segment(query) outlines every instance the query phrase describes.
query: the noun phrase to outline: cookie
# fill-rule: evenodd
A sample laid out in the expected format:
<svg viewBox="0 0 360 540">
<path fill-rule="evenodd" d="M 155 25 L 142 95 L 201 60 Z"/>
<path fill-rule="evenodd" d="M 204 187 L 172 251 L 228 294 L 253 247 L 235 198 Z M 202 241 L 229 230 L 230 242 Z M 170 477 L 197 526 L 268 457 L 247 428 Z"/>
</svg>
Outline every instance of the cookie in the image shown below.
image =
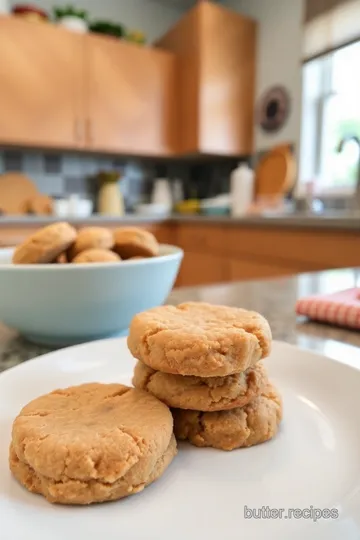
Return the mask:
<svg viewBox="0 0 360 540">
<path fill-rule="evenodd" d="M 111 230 L 103 227 L 97 227 L 85 227 L 79 230 L 75 243 L 71 247 L 68 254 L 70 262 L 80 253 L 86 250 L 93 249 L 103 249 L 108 250 L 112 249 L 114 242 L 114 236 Z"/>
<path fill-rule="evenodd" d="M 140 491 L 163 472 L 177 451 L 171 441 L 173 433 L 173 420 L 168 407 L 148 393 L 118 384 L 105 384 L 91 383 L 52 392 L 36 399 L 23 408 L 13 424 L 10 454 L 10 467 L 17 479 L 28 489 L 42 494 L 52 502 L 75 504 L 87 504 L 120 498 Z"/>
<path fill-rule="evenodd" d="M 114 231 L 114 237 L 115 241 L 113 250 L 123 259 L 127 259 L 135 257 L 148 257 L 157 256 L 159 253 L 159 245 L 155 237 L 152 233 L 136 227 L 129 227 L 125 228 L 120 228 Z"/>
<path fill-rule="evenodd" d="M 75 229 L 66 222 L 55 223 L 39 230 L 25 240 L 22 244 L 18 245 L 14 252 L 12 260 L 13 264 L 40 264 L 49 263 L 55 260 L 61 253 L 65 251 L 73 244 L 76 239 L 77 234 Z"/>
<path fill-rule="evenodd" d="M 88 249 L 78 254 L 72 261 L 72 263 L 101 263 L 118 262 L 122 259 L 115 253 L 109 250 L 101 249 Z"/>
<path fill-rule="evenodd" d="M 52 262 L 59 264 L 67 264 L 68 262 L 68 260 L 66 252 L 64 252 L 57 256 L 57 258 Z"/>
<path fill-rule="evenodd" d="M 202 303 L 191 302 L 173 306 L 161 306 L 136 315 L 131 322 L 128 340 L 128 346 L 133 356 L 157 371 L 181 375 L 205 377 L 225 376 L 245 371 L 269 354 L 271 345 L 271 332 L 268 322 L 258 313 L 238 308 L 213 305 Z"/>
<path fill-rule="evenodd" d="M 282 404 L 280 395 L 272 385 L 268 384 L 261 395 L 242 408 L 237 408 L 226 411 L 208 412 L 174 409 L 173 413 L 174 419 L 174 431 L 177 438 L 181 440 L 186 440 L 199 447 L 211 447 L 229 451 L 237 448 L 248 447 L 262 443 L 269 440 L 275 436 L 282 418 Z"/>
<path fill-rule="evenodd" d="M 135 387 L 149 392 L 170 407 L 184 409 L 190 409 L 200 411 L 216 411 L 242 407 L 258 396 L 267 384 L 267 374 L 261 361 L 253 367 L 244 372 L 223 377 L 202 377 L 174 375 L 156 371 L 139 361 L 135 367 L 133 381 Z"/>
<path fill-rule="evenodd" d="M 102 502 L 116 500 L 135 494 L 141 491 L 147 486 L 159 478 L 165 471 L 177 453 L 176 440 L 172 434 L 169 445 L 165 452 L 157 461 L 154 467 L 146 481 L 133 486 L 126 475 L 113 483 L 109 484 L 96 480 L 84 481 L 69 479 L 57 481 L 37 473 L 28 465 L 20 461 L 17 456 L 11 444 L 9 460 L 10 468 L 15 478 L 25 487 L 31 492 L 44 495 L 49 502 L 61 504 L 90 504 L 94 502 Z"/>
</svg>

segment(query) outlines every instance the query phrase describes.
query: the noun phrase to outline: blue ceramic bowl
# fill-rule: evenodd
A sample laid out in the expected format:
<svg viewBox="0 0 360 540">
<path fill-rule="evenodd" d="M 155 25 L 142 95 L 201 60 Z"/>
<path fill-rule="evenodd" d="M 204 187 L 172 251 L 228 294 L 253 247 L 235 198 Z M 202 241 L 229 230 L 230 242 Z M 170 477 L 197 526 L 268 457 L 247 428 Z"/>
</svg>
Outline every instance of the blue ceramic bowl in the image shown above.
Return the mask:
<svg viewBox="0 0 360 540">
<path fill-rule="evenodd" d="M 183 256 L 182 249 L 168 245 L 161 245 L 160 256 L 146 259 L 124 261 L 120 263 L 52 265 L 11 265 L 12 250 L 6 249 L 0 250 L 0 321 L 17 330 L 31 341 L 52 346 L 70 345 L 92 340 L 105 338 L 126 333 L 132 318 L 137 313 L 164 303 L 174 284 Z"/>
</svg>

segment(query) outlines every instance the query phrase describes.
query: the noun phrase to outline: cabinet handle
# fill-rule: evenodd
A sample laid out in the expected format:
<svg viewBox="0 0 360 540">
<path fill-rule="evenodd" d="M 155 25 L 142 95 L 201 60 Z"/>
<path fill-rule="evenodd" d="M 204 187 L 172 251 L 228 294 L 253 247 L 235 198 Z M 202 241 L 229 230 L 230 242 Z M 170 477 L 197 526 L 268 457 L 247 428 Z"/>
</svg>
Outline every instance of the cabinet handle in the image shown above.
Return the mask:
<svg viewBox="0 0 360 540">
<path fill-rule="evenodd" d="M 91 119 L 89 118 L 87 118 L 85 122 L 86 137 L 86 141 L 90 144 L 94 143 L 93 142 L 92 125 Z"/>
<path fill-rule="evenodd" d="M 74 123 L 74 131 L 75 141 L 78 142 L 82 142 L 83 137 L 81 121 L 77 118 Z"/>
</svg>

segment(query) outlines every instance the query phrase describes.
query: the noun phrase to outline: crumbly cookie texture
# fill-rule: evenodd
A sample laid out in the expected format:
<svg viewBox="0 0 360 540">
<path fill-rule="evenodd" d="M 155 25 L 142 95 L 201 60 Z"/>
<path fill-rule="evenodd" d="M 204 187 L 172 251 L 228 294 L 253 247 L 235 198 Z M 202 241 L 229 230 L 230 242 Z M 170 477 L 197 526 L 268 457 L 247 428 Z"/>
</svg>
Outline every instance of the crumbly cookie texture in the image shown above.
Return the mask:
<svg viewBox="0 0 360 540">
<path fill-rule="evenodd" d="M 275 436 L 282 418 L 282 404 L 280 395 L 272 385 L 268 384 L 262 394 L 247 405 L 241 408 L 232 409 L 227 411 L 211 412 L 203 412 L 177 409 L 173 409 L 174 423 L 174 431 L 177 438 L 181 440 L 186 440 L 199 447 L 211 447 L 229 451 L 237 448 L 248 447 L 262 443 L 269 440 Z"/>
<path fill-rule="evenodd" d="M 105 384 L 91 383 L 56 391 L 36 399 L 24 407 L 13 423 L 12 436 L 12 448 L 21 463 L 28 466 L 40 480 L 43 477 L 59 484 L 65 484 L 69 481 L 89 483 L 91 493 L 93 483 L 108 484 L 109 488 L 118 481 L 128 484 L 129 494 L 134 487 L 146 484 L 154 471 L 157 463 L 163 457 L 169 446 L 173 431 L 173 420 L 168 407 L 148 393 L 118 384 Z M 83 504 L 99 501 L 95 492 L 93 501 L 88 493 Z M 81 494 L 75 500 L 81 505 Z M 64 502 L 64 494 L 59 502 Z"/>
<path fill-rule="evenodd" d="M 177 453 L 177 448 L 175 436 L 172 435 L 168 447 L 163 455 L 157 460 L 153 469 L 148 477 L 141 483 L 135 484 L 128 474 L 112 483 L 108 483 L 97 480 L 81 481 L 68 478 L 57 481 L 37 473 L 27 464 L 20 461 L 11 444 L 9 459 L 10 468 L 16 479 L 31 492 L 43 495 L 50 503 L 81 505 L 117 500 L 140 492 L 147 486 L 159 478 L 165 471 Z"/>
<path fill-rule="evenodd" d="M 43 264 L 52 262 L 63 252 L 67 250 L 76 240 L 77 234 L 76 230 L 67 223 L 63 222 L 49 225 L 30 236 L 21 244 L 17 246 L 14 252 L 12 260 L 13 264 Z"/>
<path fill-rule="evenodd" d="M 137 257 L 148 257 L 157 256 L 159 253 L 159 245 L 154 235 L 148 231 L 135 227 L 125 227 L 114 230 L 114 251 L 123 259 L 127 259 Z"/>
<path fill-rule="evenodd" d="M 72 261 L 72 262 L 76 264 L 83 263 L 101 263 L 118 262 L 122 259 L 115 253 L 109 250 L 103 249 L 97 249 L 93 248 L 95 249 L 90 249 L 83 251 L 76 256 Z"/>
<path fill-rule="evenodd" d="M 85 227 L 79 230 L 75 243 L 71 247 L 69 251 L 69 260 L 71 261 L 80 253 L 86 250 L 92 249 L 111 250 L 114 244 L 114 236 L 112 231 L 104 227 L 94 227 Z"/>
<path fill-rule="evenodd" d="M 172 408 L 189 409 L 200 411 L 220 411 L 244 406 L 260 394 L 268 382 L 267 374 L 262 362 L 258 362 L 255 366 L 244 372 L 223 377 L 206 377 L 186 376 L 169 374 L 154 370 L 138 360 L 134 370 L 133 385 L 137 388 L 147 391 Z"/>
<path fill-rule="evenodd" d="M 127 343 L 132 355 L 155 370 L 175 374 L 204 377 L 225 376 L 244 371 L 253 366 L 261 359 L 267 357 L 270 351 L 272 335 L 268 322 L 258 313 L 238 308 L 190 302 L 174 306 L 162 306 L 136 315 L 131 322 Z"/>
</svg>

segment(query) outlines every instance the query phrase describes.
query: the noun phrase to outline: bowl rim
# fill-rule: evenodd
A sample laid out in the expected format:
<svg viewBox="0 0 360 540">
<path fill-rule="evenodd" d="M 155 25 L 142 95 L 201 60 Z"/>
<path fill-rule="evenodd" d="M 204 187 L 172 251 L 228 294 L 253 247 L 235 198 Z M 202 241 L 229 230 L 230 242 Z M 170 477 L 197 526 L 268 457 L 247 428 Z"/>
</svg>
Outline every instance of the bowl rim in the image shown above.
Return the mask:
<svg viewBox="0 0 360 540">
<path fill-rule="evenodd" d="M 72 272 L 85 268 L 91 271 L 99 268 L 104 269 L 122 268 L 124 264 L 128 267 L 133 266 L 150 265 L 155 264 L 160 261 L 169 261 L 183 258 L 184 252 L 180 247 L 169 244 L 160 244 L 160 249 L 165 247 L 165 250 L 169 250 L 169 253 L 161 254 L 158 256 L 134 260 L 130 259 L 121 261 L 121 265 L 118 261 L 102 263 L 103 262 L 68 264 L 53 264 L 49 263 L 39 264 L 22 264 L 0 263 L 0 270 L 13 271 L 19 272 L 24 271 L 61 271 Z M 13 247 L 8 247 L 4 248 L 0 248 L 0 254 L 4 252 L 9 252 L 9 255 L 15 248 Z"/>
</svg>

